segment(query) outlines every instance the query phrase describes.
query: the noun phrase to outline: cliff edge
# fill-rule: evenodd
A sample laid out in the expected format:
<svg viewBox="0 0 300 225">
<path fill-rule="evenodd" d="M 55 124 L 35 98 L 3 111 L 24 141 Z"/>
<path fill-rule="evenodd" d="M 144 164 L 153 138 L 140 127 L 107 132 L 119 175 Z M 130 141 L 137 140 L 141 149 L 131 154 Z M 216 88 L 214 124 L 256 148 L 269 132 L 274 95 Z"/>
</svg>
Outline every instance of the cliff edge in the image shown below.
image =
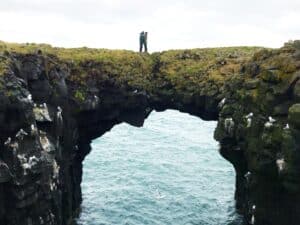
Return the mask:
<svg viewBox="0 0 300 225">
<path fill-rule="evenodd" d="M 300 69 L 300 41 L 292 41 L 277 50 L 257 47 L 238 47 L 180 50 L 173 50 L 150 54 L 139 54 L 131 51 L 81 48 L 73 49 L 54 48 L 48 45 L 0 43 L 0 225 L 64 225 L 71 224 L 80 207 L 81 197 L 82 162 L 91 149 L 90 144 L 92 140 L 102 135 L 118 123 L 125 122 L 135 126 L 141 126 L 152 110 L 162 111 L 168 109 L 175 109 L 195 115 L 202 119 L 219 121 L 214 136 L 220 144 L 220 154 L 234 165 L 236 173 L 236 191 L 235 195 L 237 209 L 244 215 L 246 223 L 260 225 L 300 225 Z"/>
</svg>

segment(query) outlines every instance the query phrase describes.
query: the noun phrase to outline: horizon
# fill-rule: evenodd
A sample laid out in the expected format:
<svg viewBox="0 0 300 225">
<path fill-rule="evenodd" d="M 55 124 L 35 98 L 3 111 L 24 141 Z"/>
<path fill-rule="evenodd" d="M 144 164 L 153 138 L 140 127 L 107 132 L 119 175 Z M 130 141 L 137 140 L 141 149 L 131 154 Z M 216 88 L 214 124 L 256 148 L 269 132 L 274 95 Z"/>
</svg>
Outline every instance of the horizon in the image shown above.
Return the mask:
<svg viewBox="0 0 300 225">
<path fill-rule="evenodd" d="M 280 47 L 276 48 L 277 47 L 272 48 L 264 46 L 245 46 L 247 45 L 241 46 L 237 46 L 239 45 L 233 46 L 212 46 L 204 47 L 192 48 L 181 48 L 167 49 L 163 49 L 159 51 L 139 52 L 138 49 L 134 50 L 130 49 L 121 49 L 111 48 L 113 49 L 102 47 L 98 48 L 96 47 L 90 46 L 92 47 L 84 46 L 67 47 L 61 46 L 57 46 L 50 43 L 46 43 L 26 42 L 11 42 L 4 40 L 0 40 L 0 44 L 3 43 L 7 45 L 26 45 L 30 46 L 31 45 L 41 46 L 43 45 L 51 47 L 49 48 L 69 49 L 80 49 L 85 48 L 89 49 L 115 51 L 130 51 L 139 53 L 144 54 L 151 54 L 163 52 L 168 51 L 175 51 L 188 50 L 207 49 L 227 48 L 262 48 L 277 49 L 283 47 L 286 42 L 288 42 L 289 41 L 285 41 Z M 288 40 L 291 41 L 297 41 L 295 40 Z"/>
</svg>

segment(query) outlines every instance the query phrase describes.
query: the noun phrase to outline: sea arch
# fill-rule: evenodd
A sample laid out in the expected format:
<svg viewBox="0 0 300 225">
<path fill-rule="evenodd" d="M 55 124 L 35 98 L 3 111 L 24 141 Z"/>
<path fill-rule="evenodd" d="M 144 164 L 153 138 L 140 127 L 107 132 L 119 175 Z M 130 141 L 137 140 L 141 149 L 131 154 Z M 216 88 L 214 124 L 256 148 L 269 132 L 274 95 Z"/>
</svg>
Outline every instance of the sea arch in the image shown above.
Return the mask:
<svg viewBox="0 0 300 225">
<path fill-rule="evenodd" d="M 150 55 L 131 52 L 89 49 L 60 49 L 45 45 L 26 45 L 2 44 L 3 54 L 1 58 L 1 108 L 0 125 L 2 146 L 0 153 L 1 167 L 0 186 L 1 190 L 0 217 L 6 224 L 70 224 L 80 205 L 81 195 L 82 162 L 91 149 L 90 144 L 92 140 L 100 136 L 117 124 L 125 122 L 135 126 L 142 126 L 144 121 L 152 110 L 161 111 L 168 109 L 174 109 L 192 114 L 204 120 L 212 120 L 219 121 L 214 136 L 220 143 L 220 154 L 232 163 L 236 172 L 236 192 L 237 208 L 242 212 L 249 223 L 278 225 L 287 224 L 296 224 L 299 220 L 299 187 L 300 183 L 299 168 L 299 103 L 299 42 L 292 42 L 279 49 L 269 49 L 242 47 L 211 49 L 172 50 Z"/>
</svg>

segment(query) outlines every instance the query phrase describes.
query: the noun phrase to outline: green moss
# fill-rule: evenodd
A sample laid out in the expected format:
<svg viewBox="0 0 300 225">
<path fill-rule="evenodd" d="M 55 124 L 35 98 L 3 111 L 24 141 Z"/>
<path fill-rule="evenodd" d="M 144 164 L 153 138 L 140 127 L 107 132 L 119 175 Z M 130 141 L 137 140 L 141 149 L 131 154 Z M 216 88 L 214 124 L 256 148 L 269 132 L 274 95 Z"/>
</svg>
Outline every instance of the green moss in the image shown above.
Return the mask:
<svg viewBox="0 0 300 225">
<path fill-rule="evenodd" d="M 13 92 L 12 90 L 9 90 L 5 93 L 7 97 L 12 97 L 14 93 Z"/>
<path fill-rule="evenodd" d="M 300 40 L 291 40 L 289 41 L 284 44 L 284 48 L 291 48 L 300 49 Z"/>
<path fill-rule="evenodd" d="M 222 88 L 227 80 L 238 79 L 241 77 L 241 69 L 244 64 L 252 60 L 260 60 L 263 68 L 272 65 L 272 58 L 277 57 L 289 58 L 279 54 L 275 51 L 258 47 L 241 47 L 213 48 L 182 50 L 171 50 L 150 54 L 140 54 L 133 51 L 122 50 L 95 49 L 86 47 L 80 48 L 58 48 L 45 44 L 37 44 L 31 43 L 21 44 L 0 42 L 0 51 L 4 51 L 15 52 L 21 54 L 35 54 L 39 51 L 39 54 L 46 55 L 51 59 L 47 65 L 46 72 L 51 70 L 51 60 L 57 62 L 62 66 L 71 70 L 70 76 L 66 79 L 76 84 L 82 89 L 87 85 L 86 83 L 90 78 L 95 79 L 99 82 L 106 82 L 111 79 L 114 84 L 135 89 L 141 89 L 148 92 L 159 91 L 158 87 L 166 86 L 171 87 L 181 96 L 192 95 L 202 95 L 206 93 L 215 94 Z M 293 60 L 288 59 L 287 61 L 277 60 L 281 64 L 279 73 L 280 79 L 295 69 Z M 254 100 L 259 98 L 259 94 L 255 91 L 250 94 Z M 0 72 L 5 70 L 7 63 L 0 63 Z M 241 79 L 253 79 L 246 76 Z M 245 93 L 247 98 L 250 93 Z"/>
<path fill-rule="evenodd" d="M 162 52 L 159 56 L 159 61 L 160 67 L 159 74 L 163 79 L 168 81 L 175 89 L 181 92 L 186 91 L 187 87 L 194 93 L 202 93 L 202 86 L 206 86 L 209 90 L 214 87 L 218 88 L 223 85 L 226 80 L 236 74 L 239 74 L 242 62 L 249 60 L 253 55 L 257 51 L 262 48 L 252 47 L 230 47 L 228 48 L 212 48 L 202 49 L 180 50 L 173 50 Z"/>
<path fill-rule="evenodd" d="M 261 61 L 271 57 L 272 55 L 272 51 L 269 49 L 263 49 L 261 50 L 256 52 L 253 57 L 253 60 L 257 61 Z"/>
<path fill-rule="evenodd" d="M 265 82 L 267 82 L 276 84 L 280 82 L 281 82 L 281 77 L 278 72 L 268 71 L 270 70 L 264 70 L 260 75 Z"/>
<path fill-rule="evenodd" d="M 5 74 L 5 72 L 9 67 L 9 61 L 6 57 L 2 56 L 0 56 L 0 76 Z"/>
<path fill-rule="evenodd" d="M 86 96 L 85 92 L 84 92 L 81 90 L 76 90 L 74 94 L 74 96 L 78 101 L 83 102 L 85 100 Z"/>
<path fill-rule="evenodd" d="M 296 104 L 292 105 L 289 109 L 289 112 L 288 117 L 289 123 L 296 127 L 300 128 L 300 104 Z"/>
</svg>

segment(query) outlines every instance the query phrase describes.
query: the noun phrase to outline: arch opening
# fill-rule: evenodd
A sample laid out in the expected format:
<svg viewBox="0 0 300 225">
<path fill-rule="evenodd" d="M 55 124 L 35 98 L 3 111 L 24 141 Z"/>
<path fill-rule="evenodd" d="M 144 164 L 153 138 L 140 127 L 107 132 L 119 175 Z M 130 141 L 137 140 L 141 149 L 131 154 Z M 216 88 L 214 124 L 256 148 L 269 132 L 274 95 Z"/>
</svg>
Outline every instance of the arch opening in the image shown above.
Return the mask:
<svg viewBox="0 0 300 225">
<path fill-rule="evenodd" d="M 241 217 L 236 213 L 234 197 L 235 185 L 235 173 L 231 164 L 222 158 L 218 151 L 218 144 L 213 138 L 213 133 L 216 126 L 216 121 L 204 121 L 194 116 L 174 110 L 167 110 L 163 112 L 152 112 L 145 122 L 143 127 L 137 128 L 124 123 L 117 125 L 109 132 L 92 142 L 92 151 L 84 161 L 82 188 L 83 196 L 82 211 L 77 223 L 78 225 L 109 224 L 221 224 L 225 225 L 232 223 L 241 224 Z"/>
</svg>

